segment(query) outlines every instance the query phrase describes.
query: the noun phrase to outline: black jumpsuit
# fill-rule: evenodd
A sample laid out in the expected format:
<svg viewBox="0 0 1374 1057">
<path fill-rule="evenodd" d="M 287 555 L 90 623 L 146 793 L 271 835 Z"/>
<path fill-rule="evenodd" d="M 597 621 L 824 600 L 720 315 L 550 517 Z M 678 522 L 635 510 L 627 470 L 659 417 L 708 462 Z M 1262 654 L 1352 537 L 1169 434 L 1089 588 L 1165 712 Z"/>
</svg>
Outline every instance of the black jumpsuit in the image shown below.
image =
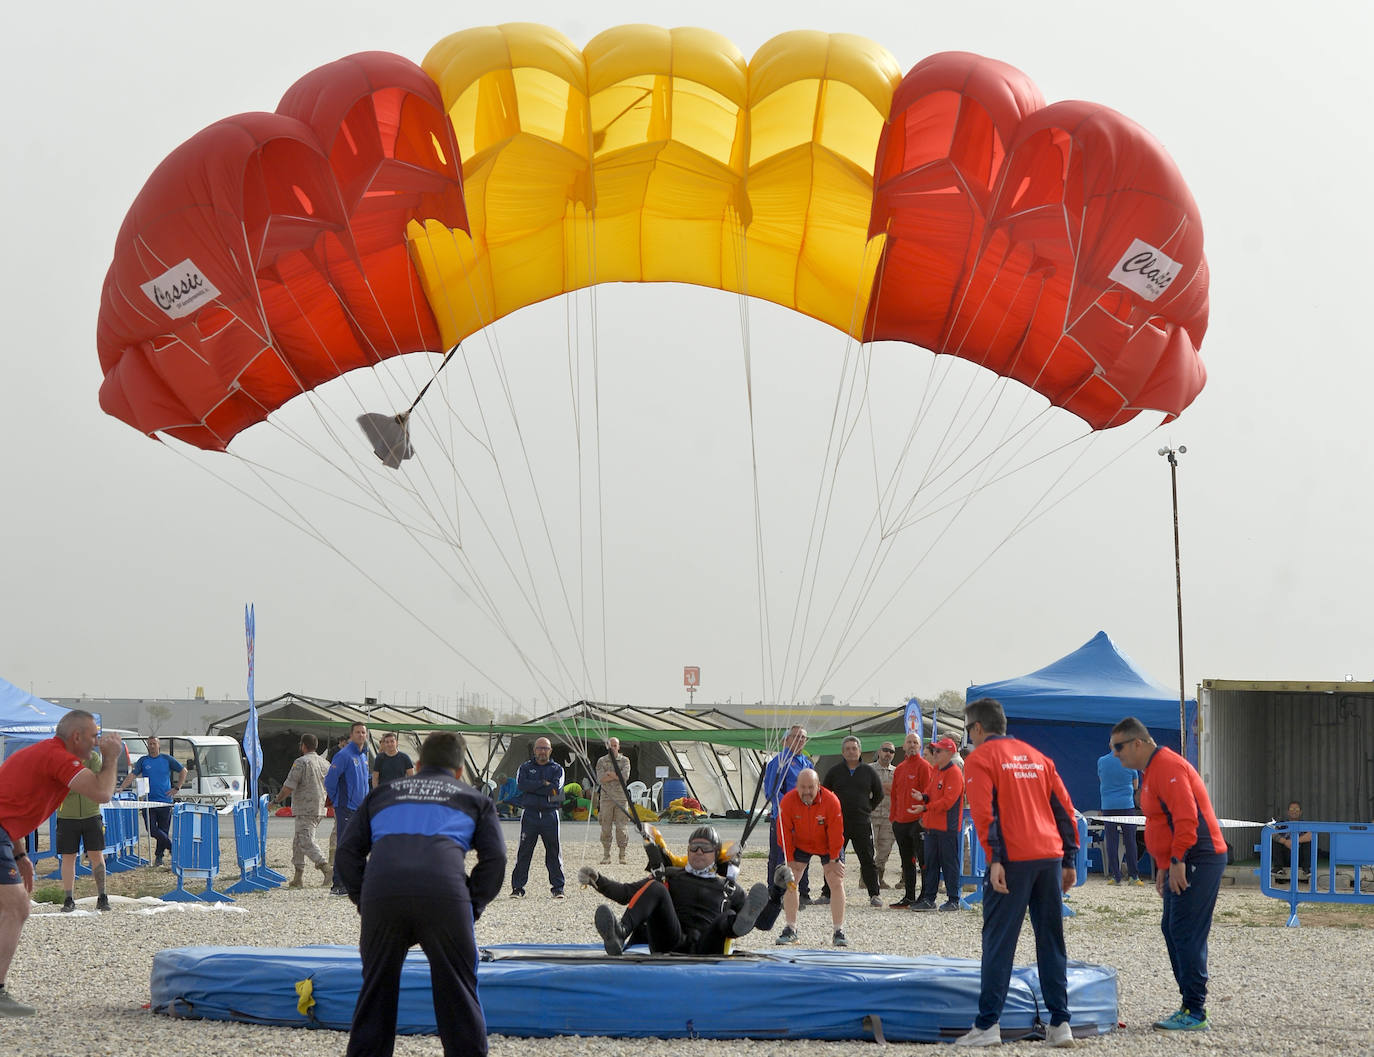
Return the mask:
<svg viewBox="0 0 1374 1057">
<path fill-rule="evenodd" d="M 652 953 L 723 954 L 726 940 L 733 936 L 732 929 L 736 915 L 745 902 L 745 892 L 717 874 L 702 878 L 678 867 L 668 867 L 662 881 L 651 878 L 627 884 L 602 875 L 594 882 L 597 891 L 618 903 L 628 905 L 621 924 L 629 926 L 628 943 L 647 943 Z M 767 908 L 760 918 L 760 927 L 769 927 L 762 921 L 767 915 Z"/>
</svg>

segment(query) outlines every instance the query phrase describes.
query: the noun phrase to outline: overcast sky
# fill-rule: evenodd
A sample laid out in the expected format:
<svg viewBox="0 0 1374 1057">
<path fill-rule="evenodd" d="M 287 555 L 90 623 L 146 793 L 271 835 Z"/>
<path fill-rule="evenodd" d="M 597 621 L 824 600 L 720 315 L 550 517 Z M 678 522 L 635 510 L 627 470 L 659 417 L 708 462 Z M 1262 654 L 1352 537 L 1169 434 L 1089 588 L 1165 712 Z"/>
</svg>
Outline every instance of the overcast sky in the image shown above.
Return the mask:
<svg viewBox="0 0 1374 1057">
<path fill-rule="evenodd" d="M 1374 222 L 1368 209 L 1374 8 L 1354 1 L 1303 10 L 1271 3 L 694 3 L 689 21 L 725 34 L 748 56 L 773 35 L 795 27 L 861 34 L 888 48 L 904 71 L 937 50 L 972 50 L 1022 68 L 1049 99 L 1082 98 L 1114 107 L 1156 134 L 1173 156 L 1200 205 L 1212 278 L 1206 390 L 1179 421 L 1154 431 L 1136 425 L 1093 440 L 1067 479 L 1082 486 L 1011 538 L 1026 502 L 1044 491 L 1034 471 L 945 533 L 910 582 L 904 577 L 926 545 L 914 531 L 878 577 L 862 619 L 845 619 L 846 529 L 861 537 L 874 463 L 858 457 L 832 508 L 833 546 L 814 596 L 795 586 L 846 346 L 842 335 L 762 304 L 752 307 L 747 331 L 754 372 L 756 425 L 749 431 L 738 298 L 699 290 L 606 288 L 573 306 L 583 316 L 595 304 L 601 376 L 601 494 L 569 484 L 568 309 L 554 304 L 496 326 L 509 365 L 562 579 L 533 558 L 535 587 L 587 641 L 585 668 L 560 677 L 508 598 L 511 635 L 496 634 L 462 593 L 463 575 L 411 557 L 399 542 L 332 515 L 320 529 L 350 562 L 229 485 L 242 463 L 161 445 L 100 412 L 94 335 L 102 281 L 124 213 L 160 159 L 203 126 L 236 112 L 268 109 L 305 72 L 356 50 L 390 50 L 418 62 L 439 38 L 470 25 L 519 20 L 552 24 L 578 44 L 622 22 L 680 23 L 681 4 L 604 2 L 480 4 L 29 5 L 10 15 L 3 73 L 7 108 L 3 282 L 7 342 L 0 379 L 6 493 L 0 675 L 42 696 L 243 696 L 242 605 L 257 604 L 259 699 L 285 691 L 453 707 L 461 693 L 545 708 L 582 695 L 638 704 L 684 703 L 682 666 L 701 666 L 700 701 L 808 698 L 824 692 L 867 705 L 1023 674 L 1073 650 L 1102 629 L 1162 684 L 1178 684 L 1170 476 L 1159 446 L 1186 444 L 1179 469 L 1187 684 L 1207 679 L 1373 680 L 1370 402 L 1374 374 L 1364 307 Z M 907 348 L 873 352 L 875 432 L 900 434 L 932 371 L 928 353 Z M 750 447 L 758 452 L 771 651 L 761 649 Z M 793 614 L 818 641 L 817 663 L 778 679 Z M 503 593 L 466 510 L 469 556 Z M 271 428 L 246 448 L 265 464 L 279 458 Z"/>
</svg>

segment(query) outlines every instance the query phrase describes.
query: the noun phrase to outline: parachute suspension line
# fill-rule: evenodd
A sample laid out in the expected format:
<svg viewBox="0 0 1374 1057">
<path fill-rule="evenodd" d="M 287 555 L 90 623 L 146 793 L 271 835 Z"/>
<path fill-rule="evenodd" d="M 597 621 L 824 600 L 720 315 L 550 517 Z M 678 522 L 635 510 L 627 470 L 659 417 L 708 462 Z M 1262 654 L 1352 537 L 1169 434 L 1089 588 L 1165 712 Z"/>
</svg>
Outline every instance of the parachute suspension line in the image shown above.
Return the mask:
<svg viewBox="0 0 1374 1057">
<path fill-rule="evenodd" d="M 1135 439 L 1124 443 L 1121 450 L 1091 474 L 1059 496 L 1037 513 L 1031 514 L 1046 498 L 1053 485 L 1042 494 L 1019 520 L 974 568 L 970 570 L 910 632 L 857 683 L 861 686 L 870 679 L 898 654 L 980 570 L 998 554 L 1003 546 L 1018 534 L 1121 459 L 1129 450 Z M 1101 433 L 1092 431 L 1072 442 L 1086 441 L 1085 447 L 1100 443 Z M 1075 457 L 1075 463 L 1085 456 L 1085 451 Z M 1067 473 L 1067 468 L 1055 481 L 1062 480 Z"/>
<path fill-rule="evenodd" d="M 839 589 L 840 594 L 854 582 L 854 573 L 865 552 L 868 533 L 876 527 L 878 533 L 867 571 L 851 607 L 850 615 L 841 625 L 832 657 L 840 651 L 852 630 L 859 610 L 868 596 L 877 569 L 881 567 L 892 544 L 883 531 L 883 502 L 896 478 L 900 475 L 901 465 L 910 449 L 911 433 L 887 485 L 883 486 L 878 463 L 877 432 L 874 426 L 872 402 L 870 398 L 872 379 L 872 346 L 864 325 L 870 314 L 861 277 L 868 272 L 867 261 L 861 261 L 851 306 L 851 313 L 847 334 L 847 352 L 857 346 L 855 357 L 855 380 L 850 383 L 850 407 L 858 378 L 862 378 L 861 394 L 854 416 L 854 430 L 858 429 L 861 417 L 867 427 L 869 459 L 872 474 L 875 502 L 874 514 L 861 535 Z M 796 685 L 801 686 L 832 626 L 833 617 L 828 615 L 803 664 L 799 653 Z M 870 297 L 880 288 L 886 261 L 886 252 L 878 251 L 880 255 L 873 270 L 873 280 L 868 287 Z M 833 665 L 821 675 L 818 685 L 824 686 L 833 673 Z M 837 596 L 835 606 L 826 606 L 826 614 L 834 614 L 841 600 Z M 864 256 L 875 249 L 871 239 L 865 243 Z M 843 448 L 836 461 L 835 472 L 837 477 Z"/>
<path fill-rule="evenodd" d="M 597 236 L 594 208 L 588 211 L 590 231 L 589 250 L 591 257 L 589 273 L 590 284 L 589 293 L 592 353 L 594 448 L 596 475 L 598 574 L 602 667 L 602 693 L 609 700 L 610 692 L 608 674 L 609 642 L 607 636 L 604 499 L 599 372 L 599 306 Z M 595 165 L 593 153 L 590 164 Z"/>
<path fill-rule="evenodd" d="M 552 632 L 534 574 L 529 551 L 516 514 L 509 484 L 496 450 L 497 444 L 492 432 L 487 409 L 468 358 L 464 357 L 470 388 L 481 425 L 482 447 L 487 453 L 501 489 L 507 515 L 524 570 L 524 580 L 518 577 L 507 561 L 507 568 L 540 627 L 557 665 L 573 684 L 588 680 L 584 648 L 567 589 L 567 582 L 553 542 L 544 504 L 527 446 L 499 342 L 491 326 L 483 326 L 483 333 L 492 365 L 500 384 L 507 414 L 516 437 L 528 484 L 537 509 L 550 559 L 554 568 L 567 617 L 578 645 L 582 671 L 581 680 L 574 676 L 562 657 Z M 467 283 L 474 310 L 482 320 L 481 307 L 469 273 Z M 504 553 L 497 536 L 492 533 L 493 543 Z"/>
<path fill-rule="evenodd" d="M 255 472 L 262 484 L 281 500 L 282 504 L 294 517 L 286 515 L 280 508 L 268 503 L 241 485 L 171 445 L 163 445 L 178 457 L 213 477 L 291 527 L 299 531 L 334 553 L 433 636 L 438 642 L 504 693 L 511 693 L 493 676 L 488 674 L 479 663 L 469 657 L 409 606 L 395 593 L 385 586 L 319 531 L 308 518 Z M 250 463 L 236 457 L 237 462 L 251 467 Z"/>
<path fill-rule="evenodd" d="M 578 627 L 582 629 L 585 640 L 586 616 L 586 578 L 585 495 L 583 439 L 580 393 L 581 369 L 581 315 L 578 303 L 578 291 L 574 290 L 564 298 L 566 358 L 568 369 L 569 394 L 574 434 L 574 449 L 576 453 L 577 505 L 578 607 Z"/>
<path fill-rule="evenodd" d="M 795 664 L 788 696 L 798 697 L 812 662 L 804 657 L 814 657 L 831 625 L 831 618 L 827 615 L 808 649 L 811 618 L 815 608 L 822 561 L 841 467 L 850 444 L 863 421 L 870 422 L 870 451 L 875 480 L 877 476 L 876 454 L 873 450 L 869 388 L 871 373 L 871 354 L 866 343 L 855 341 L 854 332 L 863 330 L 858 321 L 864 290 L 860 281 L 853 292 L 849 326 L 846 332 L 844 354 L 838 378 L 830 432 L 813 510 L 804 566 L 787 646 L 787 659 L 791 661 L 795 650 Z M 868 529 L 855 545 L 850 573 L 863 552 Z M 857 272 L 861 278 L 865 273 L 864 260 L 870 244 L 866 242 Z M 803 695 L 809 700 L 808 715 L 815 711 L 815 695 Z M 848 573 L 838 589 L 842 593 L 851 581 Z M 817 685 L 818 689 L 824 686 L 823 678 Z"/>
<path fill-rule="evenodd" d="M 749 433 L 755 566 L 761 683 L 765 699 L 776 704 L 778 699 L 773 662 L 766 552 L 761 499 L 753 386 L 753 371 L 751 317 L 748 295 L 749 278 L 747 233 L 737 210 L 729 206 L 734 239 L 737 286 L 739 293 L 737 302 L 747 418 Z"/>
<path fill-rule="evenodd" d="M 556 667 L 562 670 L 566 679 L 571 674 L 559 654 L 533 584 L 534 580 L 527 553 L 520 549 L 526 572 L 524 579 L 516 573 L 500 535 L 488 522 L 484 511 L 458 469 L 452 444 L 445 445 L 435 432 L 437 447 L 447 456 L 455 485 L 454 492 L 455 506 L 459 493 L 466 495 L 501 559 L 514 585 L 537 622 L 551 650 Z M 454 541 L 453 551 L 476 587 L 487 600 L 486 615 L 503 634 L 528 668 L 528 656 L 515 640 L 514 634 L 497 612 L 498 608 L 493 595 L 485 585 L 479 572 L 462 551 L 461 541 Z M 485 437 L 476 434 L 464 423 L 463 428 L 494 464 L 498 464 L 494 441 L 488 429 Z M 448 395 L 447 382 L 442 390 L 450 412 L 449 421 L 459 418 Z M 470 276 L 468 286 L 474 309 L 481 312 Z M 550 694 L 544 680 L 536 678 L 536 685 L 544 686 L 542 691 L 552 697 L 562 696 L 558 693 Z M 517 521 L 512 517 L 517 540 L 523 545 Z M 481 411 L 481 399 L 474 383 L 474 396 Z M 450 291 L 445 290 L 444 295 L 452 308 Z M 509 512 L 509 493 L 502 478 Z M 468 372 L 470 384 L 472 380 L 470 365 Z M 494 339 L 487 333 L 488 343 Z"/>
<path fill-rule="evenodd" d="M 475 599 L 467 588 L 455 578 L 446 564 L 439 561 L 417 538 L 417 529 L 405 519 L 397 515 L 385 497 L 375 488 L 366 483 L 367 474 L 355 456 L 349 459 L 361 476 L 353 479 L 355 485 L 391 515 L 391 520 L 408 535 L 444 575 L 466 597 L 475 602 L 491 624 L 504 636 L 529 671 L 531 664 L 499 612 L 494 599 L 474 567 L 464 554 L 456 538 L 446 535 L 431 506 L 415 488 L 409 486 L 409 475 L 388 478 L 388 482 L 408 491 L 423 513 L 433 520 L 437 532 L 448 544 L 471 579 L 475 590 L 481 595 L 485 605 Z M 348 477 L 339 464 L 273 418 L 274 427 L 300 444 L 327 464 L 332 466 Z M 329 424 L 322 412 L 322 405 L 312 395 L 308 402 L 321 424 L 333 437 L 341 451 L 350 452 L 351 448 Z M 438 496 L 438 491 L 426 463 L 419 463 L 433 495 Z M 345 384 L 361 408 L 365 406 L 349 379 Z M 446 452 L 456 479 L 457 472 L 450 447 Z M 537 685 L 544 681 L 531 670 Z"/>
</svg>

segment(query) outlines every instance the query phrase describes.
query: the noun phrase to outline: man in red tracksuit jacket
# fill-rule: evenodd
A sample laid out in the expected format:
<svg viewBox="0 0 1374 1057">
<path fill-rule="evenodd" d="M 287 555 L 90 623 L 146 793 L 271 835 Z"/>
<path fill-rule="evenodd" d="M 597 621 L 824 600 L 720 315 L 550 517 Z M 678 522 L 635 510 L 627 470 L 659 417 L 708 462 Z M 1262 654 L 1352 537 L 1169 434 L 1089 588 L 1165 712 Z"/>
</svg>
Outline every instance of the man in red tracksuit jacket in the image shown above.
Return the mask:
<svg viewBox="0 0 1374 1057">
<path fill-rule="evenodd" d="M 1163 900 L 1161 927 L 1181 999 L 1180 1010 L 1153 1025 L 1160 1030 L 1206 1031 L 1209 1027 L 1206 1010 L 1208 937 L 1228 853 L 1208 794 L 1199 774 L 1180 754 L 1156 744 L 1141 721 L 1130 716 L 1116 724 L 1111 733 L 1111 746 L 1125 767 L 1144 772 L 1139 796 L 1145 820 L 1145 845 L 1154 863 L 1156 887 Z"/>
<path fill-rule="evenodd" d="M 925 860 L 920 898 L 911 908 L 916 911 L 934 910 L 941 877 L 945 880 L 947 900 L 940 908 L 943 912 L 960 910 L 961 873 L 960 837 L 963 819 L 963 804 L 965 784 L 963 772 L 953 761 L 958 752 L 958 746 L 951 737 L 944 736 L 931 743 L 935 761 L 925 790 L 926 800 L 920 808 L 925 837 Z"/>
<path fill-rule="evenodd" d="M 1031 746 L 1006 735 L 1006 717 L 1000 702 L 984 697 L 965 708 L 966 735 L 976 748 L 966 761 L 964 775 L 970 811 L 989 865 L 984 880 L 981 979 L 978 1013 L 971 1031 L 955 1040 L 958 1046 L 987 1046 L 1001 1043 L 999 1019 L 1008 991 L 1018 937 L 1028 909 L 1035 938 L 1040 988 L 1050 1019 L 1045 1041 L 1058 1048 L 1073 1045 L 1067 990 L 1067 960 L 1062 921 L 1062 897 L 1074 884 L 1078 835 L 1073 805 L 1052 761 Z"/>
<path fill-rule="evenodd" d="M 922 843 L 921 807 L 933 769 L 923 757 L 920 733 L 911 732 L 906 735 L 903 748 L 904 758 L 895 770 L 890 795 L 890 818 L 901 864 L 904 895 L 889 906 L 893 909 L 909 909 L 917 901 L 916 880 L 924 866 L 924 849 Z"/>
<path fill-rule="evenodd" d="M 831 942 L 838 947 L 848 946 L 848 942 L 843 929 L 845 906 L 843 883 L 845 872 L 843 853 L 845 842 L 842 808 L 836 795 L 822 785 L 815 769 L 806 768 L 798 774 L 796 786 L 782 797 L 777 822 L 778 843 L 795 879 L 802 874 L 813 854 L 821 861 L 825 882 L 831 890 L 830 906 L 834 930 Z M 798 942 L 796 927 L 799 897 L 795 882 L 787 886 L 783 901 L 786 924 L 775 942 L 780 945 Z"/>
</svg>

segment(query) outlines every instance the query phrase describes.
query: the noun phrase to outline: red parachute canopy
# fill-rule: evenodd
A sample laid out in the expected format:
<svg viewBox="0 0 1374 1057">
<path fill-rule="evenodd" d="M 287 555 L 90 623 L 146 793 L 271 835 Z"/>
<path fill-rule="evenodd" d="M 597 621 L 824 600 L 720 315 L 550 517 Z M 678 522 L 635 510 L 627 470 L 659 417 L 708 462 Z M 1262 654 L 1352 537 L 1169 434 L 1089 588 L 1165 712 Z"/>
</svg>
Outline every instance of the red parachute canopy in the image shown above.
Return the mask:
<svg viewBox="0 0 1374 1057">
<path fill-rule="evenodd" d="M 439 347 L 439 333 L 410 261 L 403 231 L 412 218 L 441 218 L 444 225 L 467 229 L 456 145 L 436 86 L 417 66 L 392 54 L 366 52 L 315 70 L 291 88 L 274 114 L 244 114 L 212 125 L 181 146 L 158 167 L 136 200 L 118 235 L 114 260 L 105 282 L 96 338 L 105 377 L 100 396 L 103 409 L 145 432 L 163 431 L 204 449 L 223 449 L 237 432 L 260 421 L 293 397 L 348 371 L 395 355 Z"/>
<path fill-rule="evenodd" d="M 1026 385 L 1097 429 L 1121 424 L 1146 408 L 1177 416 L 1206 381 L 1198 352 L 1207 323 L 1207 271 L 1198 210 L 1171 160 L 1150 134 L 1107 108 L 1075 101 L 1046 106 L 1034 85 L 1016 69 L 969 53 L 928 57 L 905 77 L 884 50 L 858 38 L 798 32 L 775 38 L 748 63 L 728 41 L 706 31 L 624 27 L 600 35 L 582 53 L 552 29 L 514 24 L 456 34 L 436 46 L 423 70 L 396 56 L 366 52 L 315 70 L 290 89 L 274 114 L 246 114 L 214 124 L 177 149 L 151 176 L 120 230 L 98 320 L 102 408 L 138 429 L 216 450 L 297 395 L 355 368 L 406 352 L 441 350 L 508 311 L 599 280 L 679 281 L 749 292 L 806 313 L 863 340 L 896 339 L 967 359 Z"/>
</svg>

